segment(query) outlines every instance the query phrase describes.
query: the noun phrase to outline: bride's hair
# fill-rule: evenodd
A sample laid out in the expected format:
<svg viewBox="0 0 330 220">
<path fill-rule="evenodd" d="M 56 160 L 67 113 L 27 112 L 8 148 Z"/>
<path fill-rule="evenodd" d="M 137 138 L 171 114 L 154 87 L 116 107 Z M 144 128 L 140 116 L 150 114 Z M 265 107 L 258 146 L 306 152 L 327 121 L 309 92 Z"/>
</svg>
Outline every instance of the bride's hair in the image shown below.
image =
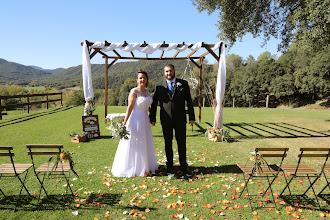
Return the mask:
<svg viewBox="0 0 330 220">
<path fill-rule="evenodd" d="M 140 73 L 145 75 L 145 76 L 147 80 L 146 86 L 148 86 L 149 81 L 148 77 L 148 73 L 147 72 L 143 70 L 139 70 L 137 73 L 137 74 L 141 74 Z"/>
</svg>

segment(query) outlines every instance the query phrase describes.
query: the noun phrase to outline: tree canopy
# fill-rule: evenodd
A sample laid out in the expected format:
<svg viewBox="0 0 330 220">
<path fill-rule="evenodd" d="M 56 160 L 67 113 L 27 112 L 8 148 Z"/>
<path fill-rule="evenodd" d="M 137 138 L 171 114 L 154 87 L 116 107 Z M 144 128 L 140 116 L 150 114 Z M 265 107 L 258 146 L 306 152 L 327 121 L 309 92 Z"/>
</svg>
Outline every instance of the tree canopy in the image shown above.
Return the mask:
<svg viewBox="0 0 330 220">
<path fill-rule="evenodd" d="M 290 44 L 296 40 L 299 46 L 309 50 L 320 51 L 329 45 L 330 27 L 330 17 L 329 12 L 330 4 L 330 0 L 239 0 L 192 0 L 193 6 L 194 4 L 199 12 L 206 11 L 210 14 L 219 10 L 219 18 L 218 23 L 219 35 L 222 39 L 227 41 L 231 44 L 235 43 L 237 39 L 240 40 L 246 33 L 250 33 L 255 37 L 262 36 L 266 43 L 272 36 L 283 41 L 278 45 L 278 49 L 283 52 L 289 49 Z"/>
</svg>

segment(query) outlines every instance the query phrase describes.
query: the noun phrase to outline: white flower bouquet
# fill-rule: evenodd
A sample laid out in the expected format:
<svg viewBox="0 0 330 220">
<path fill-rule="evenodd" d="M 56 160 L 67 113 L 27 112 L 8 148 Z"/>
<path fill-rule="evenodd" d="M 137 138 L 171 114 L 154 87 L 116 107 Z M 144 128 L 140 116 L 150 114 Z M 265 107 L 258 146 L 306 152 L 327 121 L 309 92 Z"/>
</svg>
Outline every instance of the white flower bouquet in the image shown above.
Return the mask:
<svg viewBox="0 0 330 220">
<path fill-rule="evenodd" d="M 107 127 L 110 131 L 111 134 L 113 138 L 117 138 L 121 139 L 123 138 L 127 140 L 130 134 L 125 125 L 124 126 L 122 122 L 115 121 L 111 121 L 109 127 Z"/>
</svg>

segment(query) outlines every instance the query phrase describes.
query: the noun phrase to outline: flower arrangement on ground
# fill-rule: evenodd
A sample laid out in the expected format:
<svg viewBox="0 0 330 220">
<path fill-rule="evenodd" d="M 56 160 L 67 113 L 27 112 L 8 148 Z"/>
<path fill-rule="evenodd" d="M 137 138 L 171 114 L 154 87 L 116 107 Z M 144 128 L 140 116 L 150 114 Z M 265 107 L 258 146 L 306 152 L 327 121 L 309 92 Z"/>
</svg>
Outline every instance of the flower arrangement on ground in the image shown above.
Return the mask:
<svg viewBox="0 0 330 220">
<path fill-rule="evenodd" d="M 206 133 L 208 136 L 209 140 L 217 142 L 221 142 L 223 141 L 227 142 L 231 140 L 230 131 L 229 129 L 225 129 L 221 128 L 221 129 L 212 128 L 208 128 L 206 132 Z"/>
<path fill-rule="evenodd" d="M 74 132 L 73 133 L 68 135 L 71 137 L 77 137 L 78 138 L 87 137 L 87 133 L 85 132 L 79 133 L 81 134 Z"/>
<path fill-rule="evenodd" d="M 83 132 L 79 134 L 79 133 L 74 132 L 71 134 L 69 134 L 71 138 L 71 142 L 77 143 L 81 142 L 85 142 L 88 141 L 88 136 L 86 132 Z"/>
</svg>

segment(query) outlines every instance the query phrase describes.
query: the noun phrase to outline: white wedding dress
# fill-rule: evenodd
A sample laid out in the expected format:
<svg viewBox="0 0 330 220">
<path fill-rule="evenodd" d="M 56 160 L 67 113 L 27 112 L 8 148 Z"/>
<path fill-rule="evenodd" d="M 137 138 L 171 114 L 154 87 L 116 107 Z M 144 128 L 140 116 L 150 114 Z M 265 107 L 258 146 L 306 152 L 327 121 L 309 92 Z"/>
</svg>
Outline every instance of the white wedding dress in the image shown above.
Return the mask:
<svg viewBox="0 0 330 220">
<path fill-rule="evenodd" d="M 158 168 L 157 163 L 154 144 L 151 129 L 150 122 L 148 114 L 148 110 L 152 102 L 152 98 L 150 96 L 148 92 L 146 96 L 141 95 L 138 89 L 133 88 L 131 91 L 137 94 L 133 110 L 126 124 L 127 129 L 130 133 L 128 140 L 122 139 L 120 140 L 113 163 L 111 173 L 116 177 L 128 177 L 143 176 L 149 172 L 154 172 Z"/>
</svg>

